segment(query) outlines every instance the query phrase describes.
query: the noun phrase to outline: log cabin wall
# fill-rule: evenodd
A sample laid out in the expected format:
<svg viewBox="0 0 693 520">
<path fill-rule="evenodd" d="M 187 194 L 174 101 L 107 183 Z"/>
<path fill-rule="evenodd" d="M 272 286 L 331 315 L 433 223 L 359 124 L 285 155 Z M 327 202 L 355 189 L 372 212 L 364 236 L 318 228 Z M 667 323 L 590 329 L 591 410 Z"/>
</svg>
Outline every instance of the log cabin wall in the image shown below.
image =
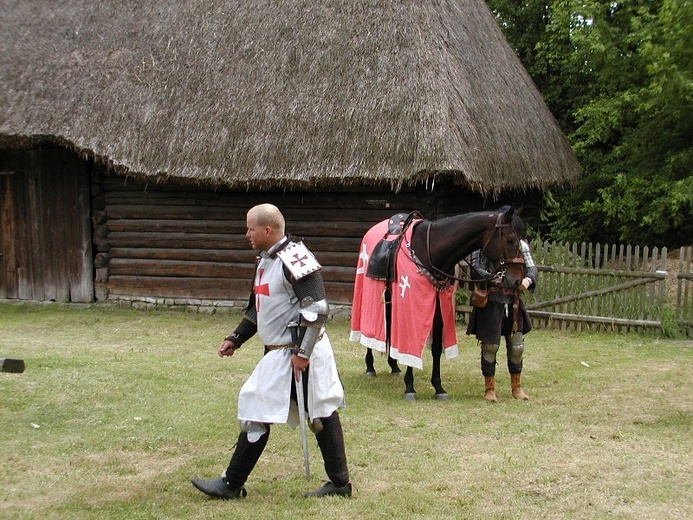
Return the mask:
<svg viewBox="0 0 693 520">
<path fill-rule="evenodd" d="M 133 179 L 96 171 L 93 176 L 93 194 L 94 243 L 97 248 L 95 290 L 97 300 L 112 300 L 145 298 L 162 299 L 184 304 L 191 300 L 245 303 L 250 292 L 255 256 L 245 236 L 247 210 L 255 204 L 269 202 L 278 206 L 285 215 L 288 233 L 298 239 L 303 239 L 322 265 L 328 299 L 332 304 L 350 305 L 360 240 L 372 225 L 399 212 L 419 211 L 430 219 L 483 208 L 483 199 L 459 188 L 441 185 L 440 190 L 410 189 L 394 194 L 390 191 L 359 187 L 317 190 L 291 190 L 240 191 L 167 184 L 144 184 Z"/>
<path fill-rule="evenodd" d="M 369 227 L 395 213 L 413 209 L 430 213 L 429 204 L 414 193 L 371 192 L 357 189 L 348 191 L 237 191 L 172 185 L 145 185 L 132 179 L 95 174 L 93 189 L 99 195 L 94 198 L 94 242 L 97 249 L 95 291 L 98 300 L 141 297 L 245 302 L 249 294 L 255 259 L 245 235 L 247 210 L 255 204 L 270 202 L 281 208 L 287 222 L 287 232 L 297 239 L 302 239 L 322 264 L 328 299 L 331 303 L 350 304 L 360 240 Z"/>
</svg>

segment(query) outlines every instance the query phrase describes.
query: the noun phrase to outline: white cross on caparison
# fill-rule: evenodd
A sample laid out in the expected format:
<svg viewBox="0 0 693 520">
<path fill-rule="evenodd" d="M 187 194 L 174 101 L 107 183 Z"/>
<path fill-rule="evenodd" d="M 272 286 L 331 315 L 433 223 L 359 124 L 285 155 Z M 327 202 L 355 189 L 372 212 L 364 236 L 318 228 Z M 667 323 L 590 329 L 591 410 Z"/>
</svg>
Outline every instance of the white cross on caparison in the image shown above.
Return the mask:
<svg viewBox="0 0 693 520">
<path fill-rule="evenodd" d="M 397 285 L 402 289 L 401 295 L 399 296 L 404 297 L 406 290 L 406 289 L 411 287 L 408 281 L 408 276 L 402 274 L 401 278 L 402 282 Z"/>
<path fill-rule="evenodd" d="M 367 264 L 369 259 L 369 255 L 367 253 L 367 248 L 365 243 L 362 244 L 362 249 L 359 255 L 359 260 L 363 260 L 362 266 L 357 268 L 357 270 L 356 274 L 364 274 L 365 272 L 365 267 Z"/>
</svg>

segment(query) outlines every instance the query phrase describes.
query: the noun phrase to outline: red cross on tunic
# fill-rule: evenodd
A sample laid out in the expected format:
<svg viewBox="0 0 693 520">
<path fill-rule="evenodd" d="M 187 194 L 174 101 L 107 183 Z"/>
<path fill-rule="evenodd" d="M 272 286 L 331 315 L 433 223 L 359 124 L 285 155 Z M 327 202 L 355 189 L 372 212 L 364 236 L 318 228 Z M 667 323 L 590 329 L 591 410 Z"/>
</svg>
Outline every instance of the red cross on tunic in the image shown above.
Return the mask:
<svg viewBox="0 0 693 520">
<path fill-rule="evenodd" d="M 263 295 L 268 296 L 270 295 L 269 290 L 269 284 L 267 283 L 262 284 L 262 277 L 264 272 L 264 268 L 260 268 L 258 271 L 258 282 L 260 283 L 254 286 L 254 291 L 255 295 Z M 256 311 L 259 312 L 260 303 L 257 297 L 255 303 L 256 307 Z"/>
</svg>

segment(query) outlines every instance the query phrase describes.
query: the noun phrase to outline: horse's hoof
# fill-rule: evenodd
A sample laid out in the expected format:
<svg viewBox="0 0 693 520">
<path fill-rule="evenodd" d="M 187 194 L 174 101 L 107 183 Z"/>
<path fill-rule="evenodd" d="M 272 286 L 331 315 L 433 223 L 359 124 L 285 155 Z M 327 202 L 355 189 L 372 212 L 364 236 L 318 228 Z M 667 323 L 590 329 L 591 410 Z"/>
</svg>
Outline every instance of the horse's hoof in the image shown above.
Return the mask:
<svg viewBox="0 0 693 520">
<path fill-rule="evenodd" d="M 398 368 L 395 368 L 391 370 L 391 374 L 394 375 L 398 375 L 402 373 L 402 370 Z"/>
<path fill-rule="evenodd" d="M 416 401 L 417 399 L 417 395 L 414 391 L 413 393 L 405 393 L 404 396 L 403 395 L 405 401 Z"/>
<path fill-rule="evenodd" d="M 448 401 L 449 399 L 449 395 L 446 393 L 443 393 L 439 394 L 435 394 L 434 399 L 438 401 Z"/>
<path fill-rule="evenodd" d="M 376 372 L 374 371 L 366 371 L 365 374 L 366 377 L 371 378 L 375 378 L 376 376 Z"/>
</svg>

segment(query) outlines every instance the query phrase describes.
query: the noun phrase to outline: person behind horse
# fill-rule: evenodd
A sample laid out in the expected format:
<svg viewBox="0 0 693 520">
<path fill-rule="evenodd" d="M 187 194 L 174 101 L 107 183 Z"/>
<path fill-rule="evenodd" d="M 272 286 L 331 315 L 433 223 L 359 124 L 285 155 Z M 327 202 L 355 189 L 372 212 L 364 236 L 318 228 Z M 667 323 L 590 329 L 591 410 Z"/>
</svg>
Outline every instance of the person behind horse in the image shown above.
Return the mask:
<svg viewBox="0 0 693 520">
<path fill-rule="evenodd" d="M 481 369 L 485 383 L 485 399 L 491 402 L 497 402 L 495 383 L 496 356 L 499 349 L 501 335 L 505 338 L 507 354 L 507 364 L 511 379 L 512 396 L 521 400 L 529 400 L 528 395 L 522 390 L 521 381 L 524 347 L 524 335 L 532 330 L 531 322 L 520 296 L 526 290 L 534 290 L 538 273 L 529 244 L 524 240 L 520 240 L 520 251 L 523 261 L 513 265 L 522 270 L 516 275 L 517 283 L 509 288 L 506 280 L 496 279 L 489 284 L 488 303 L 482 308 L 475 306 L 472 311 L 467 330 L 468 335 L 475 334 L 481 348 Z M 484 256 L 481 250 L 477 250 L 472 253 L 471 265 L 473 277 L 493 280 L 499 266 L 492 265 Z"/>
<path fill-rule="evenodd" d="M 257 332 L 266 352 L 240 390 L 238 401 L 238 418 L 242 426 L 235 449 L 227 468 L 220 478 L 206 480 L 192 479 L 192 484 L 205 494 L 222 499 L 234 499 L 246 496 L 245 483 L 267 444 L 271 423 L 286 423 L 296 425 L 296 381 L 302 376 L 306 410 L 310 428 L 315 434 L 329 481 L 316 491 L 304 494 L 305 498 L 331 495 L 351 496 L 352 490 L 347 465 L 342 427 L 337 409 L 344 407 L 344 392 L 338 375 L 330 340 L 324 331 L 328 310 L 325 289 L 318 262 L 303 244 L 294 242 L 285 233 L 285 220 L 279 209 L 271 204 L 261 204 L 250 209 L 247 214 L 247 236 L 253 249 L 261 251 L 254 278 L 254 287 L 243 317 L 233 333 L 226 337 L 218 348 L 218 356 L 231 356 Z"/>
</svg>

